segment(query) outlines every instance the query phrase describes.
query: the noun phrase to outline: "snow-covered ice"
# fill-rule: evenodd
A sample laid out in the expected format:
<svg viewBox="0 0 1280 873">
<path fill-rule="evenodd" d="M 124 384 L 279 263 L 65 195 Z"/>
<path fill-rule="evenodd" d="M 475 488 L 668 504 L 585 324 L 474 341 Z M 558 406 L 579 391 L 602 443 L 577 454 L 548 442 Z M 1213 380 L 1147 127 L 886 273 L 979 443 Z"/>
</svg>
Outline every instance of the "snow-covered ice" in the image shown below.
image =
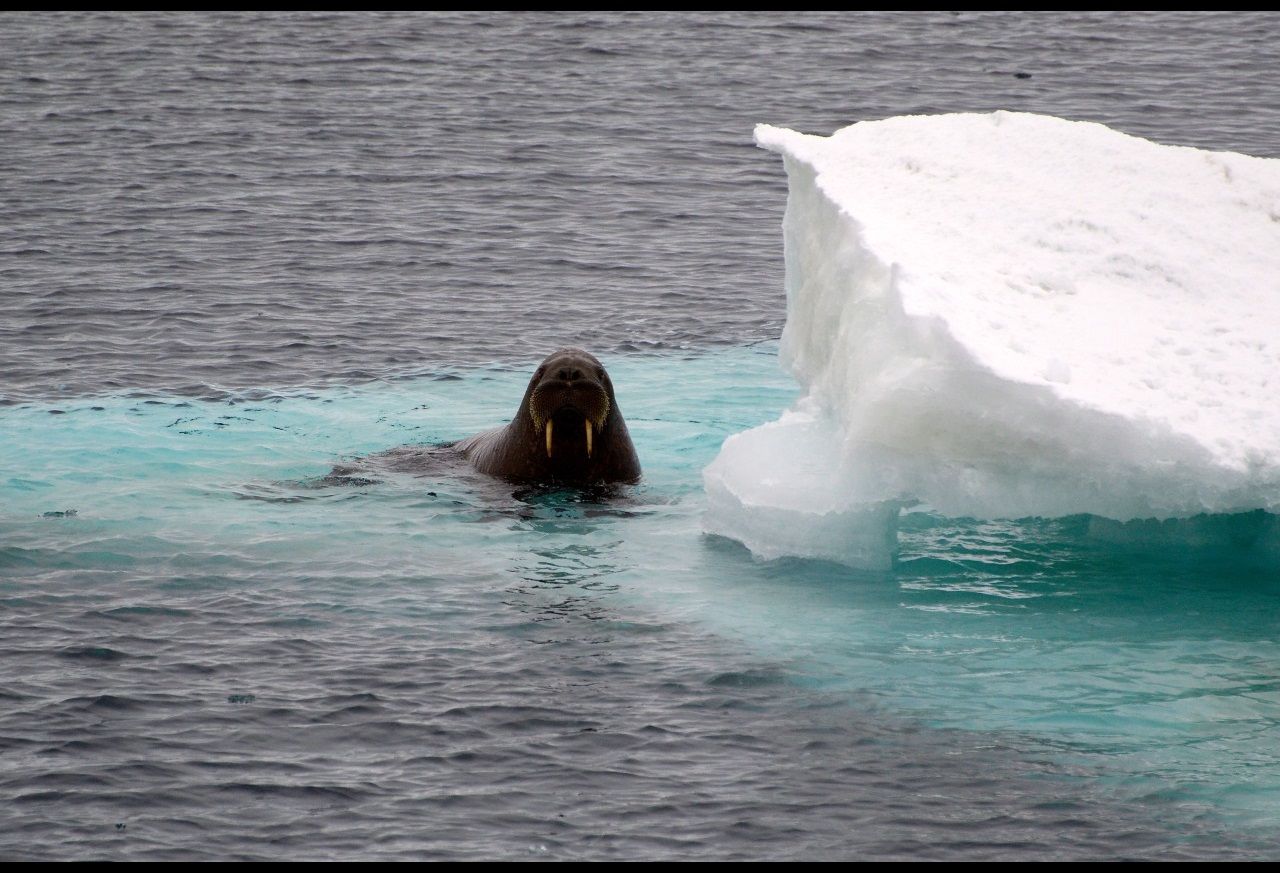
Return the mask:
<svg viewBox="0 0 1280 873">
<path fill-rule="evenodd" d="M 803 386 L 804 398 L 778 421 L 729 438 L 704 474 L 709 500 L 705 529 L 741 540 L 761 556 L 796 555 L 831 558 L 860 566 L 885 566 L 891 558 L 897 506 L 915 503 L 949 516 L 1018 517 L 1088 513 L 1120 521 L 1280 508 L 1280 160 L 1162 145 L 1095 124 L 1021 113 L 908 116 L 858 123 L 823 138 L 760 124 L 755 141 L 783 156 L 790 188 L 784 227 L 788 312 L 780 362 Z"/>
</svg>

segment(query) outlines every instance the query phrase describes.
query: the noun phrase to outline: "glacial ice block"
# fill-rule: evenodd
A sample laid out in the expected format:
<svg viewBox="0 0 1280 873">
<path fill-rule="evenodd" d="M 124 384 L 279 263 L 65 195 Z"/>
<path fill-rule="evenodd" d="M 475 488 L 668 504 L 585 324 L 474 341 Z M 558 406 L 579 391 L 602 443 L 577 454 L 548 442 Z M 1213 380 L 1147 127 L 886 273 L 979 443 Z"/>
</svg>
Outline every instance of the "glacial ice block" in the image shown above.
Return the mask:
<svg viewBox="0 0 1280 873">
<path fill-rule="evenodd" d="M 782 155 L 790 187 L 784 227 L 788 313 L 779 357 L 804 390 L 803 400 L 781 420 L 729 438 L 704 474 L 709 500 L 705 529 L 739 539 L 762 555 L 797 554 L 880 567 L 886 556 L 869 557 L 870 517 L 916 501 L 944 515 L 1010 518 L 1088 513 L 1119 520 L 1280 508 L 1280 160 L 1162 145 L 1095 124 L 1020 113 L 908 116 L 858 123 L 823 138 L 760 124 L 755 142 Z"/>
</svg>

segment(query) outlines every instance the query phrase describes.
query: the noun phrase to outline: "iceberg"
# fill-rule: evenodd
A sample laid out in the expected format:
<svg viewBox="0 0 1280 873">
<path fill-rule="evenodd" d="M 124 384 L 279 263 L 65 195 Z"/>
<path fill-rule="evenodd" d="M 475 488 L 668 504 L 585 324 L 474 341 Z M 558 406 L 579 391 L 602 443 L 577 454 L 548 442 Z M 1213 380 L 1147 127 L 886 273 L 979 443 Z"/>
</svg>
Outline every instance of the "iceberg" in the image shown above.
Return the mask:
<svg viewBox="0 0 1280 873">
<path fill-rule="evenodd" d="M 953 517 L 1016 518 L 1089 514 L 1118 522 L 1280 509 L 1280 160 L 1158 144 L 1093 123 L 1004 111 L 893 118 L 856 123 L 825 138 L 759 124 L 755 143 L 782 155 L 789 186 L 784 229 L 787 319 L 780 346 L 780 364 L 801 383 L 802 398 L 779 420 L 728 438 L 703 475 L 709 502 L 703 529 L 739 540 L 763 558 L 794 554 L 880 569 L 893 562 L 899 508 L 914 505 Z"/>
</svg>

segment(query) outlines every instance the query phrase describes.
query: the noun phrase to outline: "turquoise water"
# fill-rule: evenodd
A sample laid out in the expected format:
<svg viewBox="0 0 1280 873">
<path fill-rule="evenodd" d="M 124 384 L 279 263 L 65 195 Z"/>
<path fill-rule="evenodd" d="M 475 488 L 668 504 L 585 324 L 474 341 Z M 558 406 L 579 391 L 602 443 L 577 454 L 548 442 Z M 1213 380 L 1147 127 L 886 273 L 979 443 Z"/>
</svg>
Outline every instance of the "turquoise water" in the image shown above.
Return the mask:
<svg viewBox="0 0 1280 873">
<path fill-rule="evenodd" d="M 494 367 L 428 373 L 364 385 L 248 394 L 208 402 L 165 396 L 83 396 L 1 409 L 0 591 L 12 628 L 75 603 L 109 619 L 148 614 L 148 633 L 197 639 L 207 610 L 246 616 L 236 635 L 273 637 L 328 626 L 405 645 L 429 635 L 432 646 L 469 645 L 480 628 L 537 639 L 545 624 L 572 616 L 609 623 L 688 625 L 747 649 L 797 685 L 861 713 L 1010 738 L 1122 801 L 1205 822 L 1235 839 L 1266 841 L 1280 818 L 1280 653 L 1275 638 L 1276 570 L 1226 549 L 1181 554 L 1124 548 L 1090 539 L 1088 519 L 989 521 L 943 519 L 923 512 L 903 516 L 898 566 L 888 573 L 866 573 L 811 560 L 759 562 L 737 544 L 700 533 L 704 501 L 700 474 L 726 435 L 774 418 L 796 397 L 796 387 L 777 367 L 775 346 L 681 355 L 606 358 L 645 470 L 644 482 L 625 498 L 598 504 L 563 494 L 516 494 L 462 477 L 384 474 L 376 482 L 336 485 L 322 480 L 333 465 L 396 446 L 450 441 L 508 419 L 525 387 L 526 371 Z M 208 680 L 207 695 L 247 701 L 283 694 L 244 672 Z M 92 662 L 121 654 L 96 642 L 89 622 L 69 630 L 64 652 Z M 513 603 L 527 617 L 512 627 L 493 618 Z"/>
</svg>

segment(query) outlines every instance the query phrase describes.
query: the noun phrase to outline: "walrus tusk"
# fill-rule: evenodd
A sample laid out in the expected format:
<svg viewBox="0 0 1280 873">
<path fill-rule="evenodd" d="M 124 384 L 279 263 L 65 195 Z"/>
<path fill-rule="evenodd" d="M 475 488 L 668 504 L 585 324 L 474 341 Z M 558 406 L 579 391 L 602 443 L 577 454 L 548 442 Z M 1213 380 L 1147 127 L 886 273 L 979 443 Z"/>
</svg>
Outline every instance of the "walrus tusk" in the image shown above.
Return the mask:
<svg viewBox="0 0 1280 873">
<path fill-rule="evenodd" d="M 546 452 L 548 457 L 553 457 L 553 419 L 548 419 L 544 427 Z M 591 421 L 589 419 L 584 422 L 586 442 L 586 451 L 588 458 L 592 457 L 593 451 L 593 443 L 594 429 Z"/>
</svg>

